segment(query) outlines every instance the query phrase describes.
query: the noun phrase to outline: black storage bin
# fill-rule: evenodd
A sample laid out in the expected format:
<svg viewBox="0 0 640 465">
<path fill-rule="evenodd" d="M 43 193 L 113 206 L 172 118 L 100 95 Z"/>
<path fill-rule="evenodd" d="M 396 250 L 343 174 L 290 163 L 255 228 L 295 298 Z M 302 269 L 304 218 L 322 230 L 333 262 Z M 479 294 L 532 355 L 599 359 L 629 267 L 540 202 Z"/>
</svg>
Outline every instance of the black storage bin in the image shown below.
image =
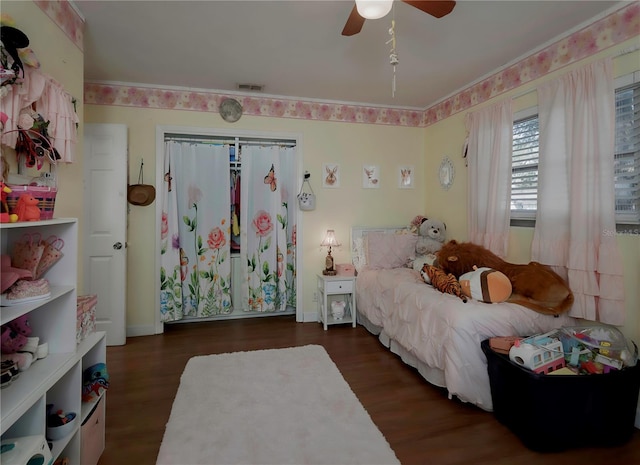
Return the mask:
<svg viewBox="0 0 640 465">
<path fill-rule="evenodd" d="M 640 385 L 640 364 L 605 374 L 581 375 L 559 375 L 537 374 L 510 361 L 508 356 L 494 352 L 490 347 L 488 339 L 481 342 L 481 347 L 487 358 L 494 413 L 499 421 L 513 431 L 528 448 L 537 451 L 556 451 L 585 446 L 618 446 L 629 440 L 633 432 Z"/>
</svg>

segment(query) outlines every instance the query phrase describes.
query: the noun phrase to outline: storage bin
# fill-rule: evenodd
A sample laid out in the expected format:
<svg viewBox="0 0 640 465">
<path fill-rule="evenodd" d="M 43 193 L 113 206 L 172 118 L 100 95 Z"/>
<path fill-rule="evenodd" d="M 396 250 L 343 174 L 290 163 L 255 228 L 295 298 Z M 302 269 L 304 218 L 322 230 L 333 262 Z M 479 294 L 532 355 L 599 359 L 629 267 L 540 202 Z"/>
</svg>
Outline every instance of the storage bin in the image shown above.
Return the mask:
<svg viewBox="0 0 640 465">
<path fill-rule="evenodd" d="M 21 185 L 10 185 L 12 192 L 7 195 L 7 203 L 10 213 L 15 213 L 18 201 L 21 195 L 26 194 L 33 196 L 34 198 L 38 200 L 38 207 L 40 210 L 40 220 L 48 220 L 53 218 L 57 191 L 56 187 L 39 186 Z"/>
<path fill-rule="evenodd" d="M 97 295 L 85 295 L 77 297 L 77 312 L 76 335 L 76 342 L 79 343 L 90 334 L 94 333 L 96 328 L 96 316 L 95 316 L 97 301 Z"/>
<path fill-rule="evenodd" d="M 509 360 L 508 355 L 499 354 L 491 350 L 488 339 L 481 342 L 481 347 L 487 358 L 489 378 L 495 417 L 517 435 L 528 448 L 538 451 L 556 451 L 585 446 L 614 446 L 622 444 L 629 440 L 634 430 L 634 423 L 640 388 L 640 364 L 604 374 L 582 375 L 559 375 L 537 374 Z"/>
<path fill-rule="evenodd" d="M 81 427 L 81 459 L 80 463 L 83 465 L 96 465 L 105 447 L 105 394 L 98 401 L 97 405 L 85 420 Z"/>
</svg>

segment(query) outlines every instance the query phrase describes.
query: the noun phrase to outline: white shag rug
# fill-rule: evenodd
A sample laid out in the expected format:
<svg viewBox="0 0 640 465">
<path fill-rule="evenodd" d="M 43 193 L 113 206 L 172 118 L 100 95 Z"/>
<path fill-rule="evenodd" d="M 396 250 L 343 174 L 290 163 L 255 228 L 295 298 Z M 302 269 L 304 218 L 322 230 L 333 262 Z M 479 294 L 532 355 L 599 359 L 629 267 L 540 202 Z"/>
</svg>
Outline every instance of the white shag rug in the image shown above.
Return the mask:
<svg viewBox="0 0 640 465">
<path fill-rule="evenodd" d="M 323 347 L 316 345 L 193 357 L 188 362 L 183 373 L 157 459 L 157 464 L 186 465 L 211 465 L 316 464 L 339 465 L 345 464 L 380 465 L 400 464 L 398 459 Z"/>
</svg>

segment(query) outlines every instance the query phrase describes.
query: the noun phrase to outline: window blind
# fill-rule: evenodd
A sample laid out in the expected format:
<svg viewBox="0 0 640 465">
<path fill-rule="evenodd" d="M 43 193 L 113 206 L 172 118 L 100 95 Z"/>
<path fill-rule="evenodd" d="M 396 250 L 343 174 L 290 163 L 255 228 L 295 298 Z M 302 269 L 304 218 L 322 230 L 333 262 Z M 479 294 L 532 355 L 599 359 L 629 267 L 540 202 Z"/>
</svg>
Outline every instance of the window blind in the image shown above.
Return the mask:
<svg viewBox="0 0 640 465">
<path fill-rule="evenodd" d="M 631 85 L 617 89 L 615 99 L 615 130 L 614 171 L 616 224 L 640 224 L 640 82 Z M 539 124 L 538 115 L 514 121 L 513 130 L 512 176 L 511 210 L 513 219 L 535 219 L 537 202 L 539 139 Z"/>
<path fill-rule="evenodd" d="M 616 90 L 616 123 L 614 161 L 614 173 L 616 196 L 616 222 L 624 224 L 640 224 L 640 82 L 629 86 Z"/>
<path fill-rule="evenodd" d="M 537 206 L 538 166 L 539 144 L 539 130 L 538 115 L 514 122 L 513 130 L 512 176 L 511 195 L 511 208 L 513 217 L 525 218 L 527 217 L 534 218 Z"/>
</svg>

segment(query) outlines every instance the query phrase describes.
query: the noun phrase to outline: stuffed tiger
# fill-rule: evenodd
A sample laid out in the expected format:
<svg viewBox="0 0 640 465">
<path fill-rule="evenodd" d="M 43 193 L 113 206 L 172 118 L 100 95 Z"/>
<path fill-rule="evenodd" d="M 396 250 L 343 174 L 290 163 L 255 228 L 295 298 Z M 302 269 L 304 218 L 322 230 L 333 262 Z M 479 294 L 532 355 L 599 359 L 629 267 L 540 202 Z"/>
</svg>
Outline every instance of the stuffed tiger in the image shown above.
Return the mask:
<svg viewBox="0 0 640 465">
<path fill-rule="evenodd" d="M 464 294 L 461 285 L 455 276 L 451 273 L 447 274 L 439 268 L 425 263 L 420 273 L 424 281 L 443 293 L 451 294 L 459 297 L 463 302 L 467 303 L 467 298 Z"/>
</svg>

